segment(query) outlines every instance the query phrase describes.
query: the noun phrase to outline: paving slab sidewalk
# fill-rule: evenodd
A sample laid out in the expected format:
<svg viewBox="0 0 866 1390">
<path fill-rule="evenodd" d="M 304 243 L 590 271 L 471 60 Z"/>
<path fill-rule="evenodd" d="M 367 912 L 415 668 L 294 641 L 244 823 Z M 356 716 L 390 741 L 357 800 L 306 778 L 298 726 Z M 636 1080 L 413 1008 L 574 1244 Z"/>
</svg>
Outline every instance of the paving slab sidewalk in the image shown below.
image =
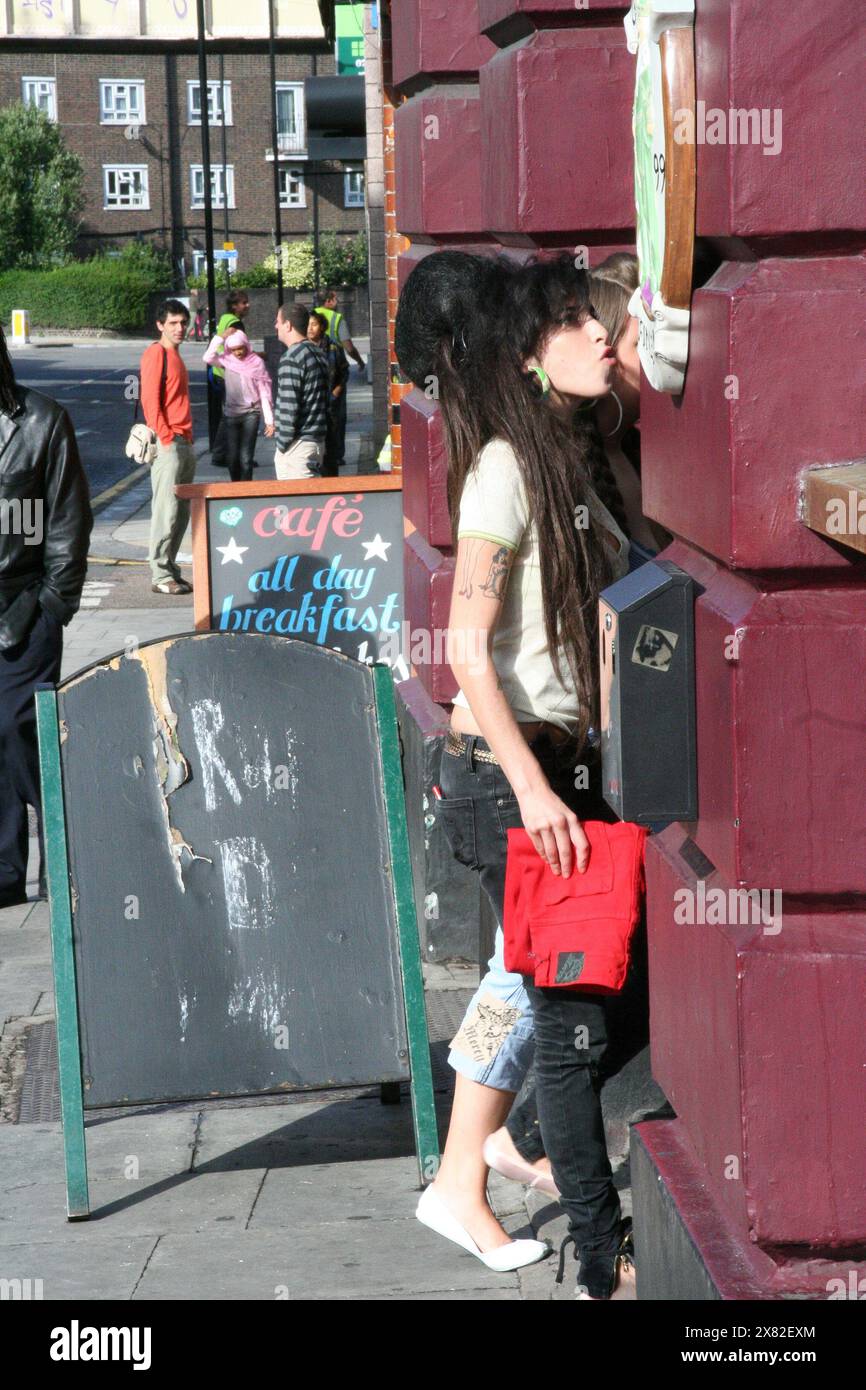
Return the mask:
<svg viewBox="0 0 866 1390">
<path fill-rule="evenodd" d="M 60 1123 L 0 1123 L 0 1279 L 41 1279 L 45 1299 L 495 1299 L 556 1297 L 552 1262 L 518 1274 L 494 1275 L 473 1258 L 421 1227 L 414 1219 L 418 1185 L 409 1102 L 384 1106 L 375 1089 L 345 1097 L 286 1098 L 272 1103 L 194 1103 L 91 1114 L 86 1129 L 92 1215 L 88 1222 L 67 1223 Z M 22 917 L 19 909 L 0 914 L 0 1006 L 5 1021 L 0 1085 L 15 1090 L 9 1049 L 32 1025 L 49 1019 L 52 997 L 45 903 L 33 903 Z M 497 1209 L 512 1235 L 523 1235 L 561 1219 L 550 1203 L 531 1221 L 522 1189 L 499 1179 L 491 1187 Z M 428 968 L 428 990 L 470 988 L 478 976 L 470 968 Z M 441 1134 L 445 1129 L 450 1096 L 437 1094 Z"/>
<path fill-rule="evenodd" d="M 92 1114 L 86 1128 L 92 1212 L 89 1222 L 67 1223 L 60 1123 L 16 1123 L 28 1034 L 54 1017 L 47 903 L 36 901 L 38 867 L 35 840 L 31 842 L 29 903 L 0 913 L 0 1279 L 41 1279 L 45 1300 L 252 1300 L 532 1300 L 571 1296 L 573 1277 L 557 1290 L 552 1260 L 522 1272 L 499 1276 L 414 1220 L 418 1188 L 408 1096 L 398 1106 L 382 1105 L 377 1091 L 257 1103 L 215 1102 Z M 141 641 L 193 628 L 192 602 L 172 600 L 170 607 L 84 608 L 66 631 L 63 676 L 121 649 L 131 633 Z M 142 554 L 150 514 L 147 479 L 101 512 L 94 530 L 93 554 Z M 515 1236 L 541 1229 L 558 1244 L 565 1226 L 559 1208 L 547 1201 L 528 1209 L 523 1188 L 495 1177 L 490 1195 L 507 1229 Z M 438 993 L 456 1001 L 477 982 L 477 970 L 467 966 L 425 966 L 428 1005 Z M 350 413 L 347 456 L 350 468 L 363 461 L 364 414 Z M 451 1093 L 440 1084 L 437 1095 L 441 1139 L 446 1129 Z M 203 456 L 197 476 L 225 479 Z"/>
</svg>

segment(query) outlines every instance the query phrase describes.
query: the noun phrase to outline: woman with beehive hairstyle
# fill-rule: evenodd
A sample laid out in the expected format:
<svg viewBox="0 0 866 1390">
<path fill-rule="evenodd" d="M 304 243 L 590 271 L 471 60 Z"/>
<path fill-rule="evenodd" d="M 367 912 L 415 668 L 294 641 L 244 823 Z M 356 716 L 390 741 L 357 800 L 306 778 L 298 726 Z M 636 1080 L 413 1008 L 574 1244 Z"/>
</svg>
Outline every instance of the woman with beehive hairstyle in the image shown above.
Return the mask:
<svg viewBox="0 0 866 1390">
<path fill-rule="evenodd" d="M 578 1284 L 589 1298 L 609 1298 L 623 1267 L 624 1229 L 601 1126 L 597 1071 L 606 1048 L 605 999 L 578 990 L 542 989 L 504 969 L 502 926 L 507 829 L 522 827 L 555 875 L 585 871 L 590 854 L 582 819 L 616 820 L 600 796 L 600 766 L 591 731 L 598 719 L 597 604 L 599 590 L 628 571 L 628 540 L 593 486 L 594 427 L 586 407 L 609 392 L 615 361 L 604 327 L 592 316 L 586 275 L 566 256 L 518 267 L 504 260 L 441 251 L 422 260 L 406 281 L 397 315 L 394 347 L 404 374 L 440 400 L 448 460 L 449 500 L 457 553 L 449 626 L 449 660 L 459 684 L 441 764 L 438 811 L 456 859 L 477 871 L 499 920 L 494 956 L 451 1046 L 450 1061 L 457 1074 L 451 1122 L 440 1172 L 419 1201 L 418 1219 L 499 1270 L 514 1269 L 549 1253 L 543 1242 L 510 1240 L 487 1204 L 484 1141 L 503 1124 L 535 1051 L 541 1128 L 580 1261 Z M 574 769 L 579 762 L 589 771 L 589 787 L 576 791 Z"/>
</svg>

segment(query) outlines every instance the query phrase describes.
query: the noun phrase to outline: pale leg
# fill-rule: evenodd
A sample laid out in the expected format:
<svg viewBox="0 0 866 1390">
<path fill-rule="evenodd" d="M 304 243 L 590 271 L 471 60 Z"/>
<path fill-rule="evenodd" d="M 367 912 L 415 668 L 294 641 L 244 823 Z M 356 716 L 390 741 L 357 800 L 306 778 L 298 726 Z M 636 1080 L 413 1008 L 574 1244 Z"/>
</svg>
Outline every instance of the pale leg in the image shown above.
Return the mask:
<svg viewBox="0 0 866 1390">
<path fill-rule="evenodd" d="M 471 1080 L 457 1072 L 453 1105 L 446 1144 L 440 1167 L 433 1186 L 454 1217 L 461 1223 L 482 1251 L 487 1252 L 510 1242 L 511 1238 L 504 1230 L 491 1211 L 486 1195 L 488 1169 L 482 1157 L 483 1140 L 504 1123 L 514 1099 L 514 1092 L 498 1090 Z"/>
</svg>

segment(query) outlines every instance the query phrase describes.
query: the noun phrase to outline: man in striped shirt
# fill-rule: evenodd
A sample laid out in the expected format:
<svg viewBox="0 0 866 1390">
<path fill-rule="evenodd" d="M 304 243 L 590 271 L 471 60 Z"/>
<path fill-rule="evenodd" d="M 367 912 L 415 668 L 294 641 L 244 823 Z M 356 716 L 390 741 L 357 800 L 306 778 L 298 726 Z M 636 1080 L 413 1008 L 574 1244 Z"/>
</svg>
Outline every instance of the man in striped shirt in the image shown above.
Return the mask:
<svg viewBox="0 0 866 1390">
<path fill-rule="evenodd" d="M 275 471 L 278 479 L 321 476 L 327 423 L 329 384 L 329 370 L 326 355 L 307 338 L 310 311 L 301 304 L 278 308 L 275 326 L 279 339 L 287 348 L 279 364 L 275 415 L 276 431 Z"/>
</svg>

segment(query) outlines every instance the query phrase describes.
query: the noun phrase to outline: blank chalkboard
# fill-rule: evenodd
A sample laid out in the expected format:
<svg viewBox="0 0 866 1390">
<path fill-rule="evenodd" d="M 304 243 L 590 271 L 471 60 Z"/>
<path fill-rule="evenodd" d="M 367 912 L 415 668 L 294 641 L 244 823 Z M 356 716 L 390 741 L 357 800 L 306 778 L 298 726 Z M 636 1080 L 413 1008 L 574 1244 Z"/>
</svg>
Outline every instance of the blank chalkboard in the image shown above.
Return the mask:
<svg viewBox="0 0 866 1390">
<path fill-rule="evenodd" d="M 45 819 L 59 1020 L 66 990 L 62 976 L 64 889 L 68 890 L 83 1107 L 413 1080 L 430 1068 L 422 1006 L 407 1023 L 407 1002 L 419 1003 L 420 961 L 408 859 L 391 674 L 323 648 L 279 637 L 198 632 L 158 641 L 98 664 L 38 697 L 44 794 L 55 821 Z M 62 823 L 57 825 L 57 788 L 52 785 L 52 717 L 59 734 L 56 749 L 62 787 Z"/>
</svg>

